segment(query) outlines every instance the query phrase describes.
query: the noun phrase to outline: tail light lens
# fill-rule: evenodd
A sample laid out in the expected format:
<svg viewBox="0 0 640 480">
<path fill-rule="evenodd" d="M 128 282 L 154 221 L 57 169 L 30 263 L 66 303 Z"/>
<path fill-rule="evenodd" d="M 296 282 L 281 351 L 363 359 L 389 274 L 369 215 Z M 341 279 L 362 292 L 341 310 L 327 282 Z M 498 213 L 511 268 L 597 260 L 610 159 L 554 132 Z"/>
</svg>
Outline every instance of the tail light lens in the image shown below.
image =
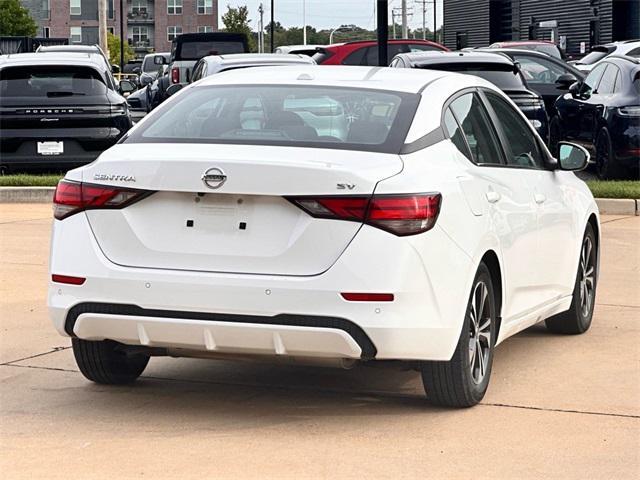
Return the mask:
<svg viewBox="0 0 640 480">
<path fill-rule="evenodd" d="M 315 218 L 335 219 L 362 222 L 389 232 L 398 236 L 414 235 L 430 230 L 435 224 L 440 210 L 441 200 L 441 194 L 437 193 L 428 194 L 394 195 L 384 195 L 369 197 L 354 196 L 350 197 L 293 197 L 288 199 L 293 203 Z"/>
<path fill-rule="evenodd" d="M 118 209 L 123 208 L 149 195 L 154 192 L 149 191 L 94 184 L 90 184 L 65 180 L 61 180 L 58 184 L 54 196 L 54 217 L 59 220 L 63 219 L 79 212 L 91 209 Z"/>
<path fill-rule="evenodd" d="M 175 84 L 180 82 L 180 73 L 179 68 L 175 67 L 171 69 L 171 82 Z"/>
</svg>

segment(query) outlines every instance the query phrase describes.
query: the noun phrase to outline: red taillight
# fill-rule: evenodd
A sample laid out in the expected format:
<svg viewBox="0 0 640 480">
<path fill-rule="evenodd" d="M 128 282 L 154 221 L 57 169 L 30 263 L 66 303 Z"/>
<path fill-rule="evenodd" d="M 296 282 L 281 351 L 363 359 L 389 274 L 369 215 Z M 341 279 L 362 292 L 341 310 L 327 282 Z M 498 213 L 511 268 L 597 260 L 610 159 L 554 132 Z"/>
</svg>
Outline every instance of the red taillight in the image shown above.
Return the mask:
<svg viewBox="0 0 640 480">
<path fill-rule="evenodd" d="M 116 209 L 125 207 L 147 196 L 152 192 L 143 190 L 131 189 L 114 186 L 109 186 L 61 180 L 58 184 L 55 192 L 53 201 L 54 205 L 54 218 L 61 220 L 80 211 L 92 209 Z"/>
<path fill-rule="evenodd" d="M 394 294 L 388 293 L 341 293 L 341 295 L 344 299 L 348 301 L 369 302 L 390 302 L 394 301 Z"/>
<path fill-rule="evenodd" d="M 435 224 L 440 210 L 441 200 L 441 194 L 436 193 L 428 194 L 392 195 L 382 195 L 370 197 L 352 196 L 340 197 L 336 196 L 322 197 L 300 197 L 288 198 L 292 202 L 314 217 L 355 221 L 366 223 L 399 236 L 413 235 L 430 230 Z"/>
<path fill-rule="evenodd" d="M 52 281 L 58 283 L 68 284 L 73 285 L 81 285 L 85 283 L 86 279 L 82 277 L 69 276 L 65 275 L 52 274 Z"/>
<path fill-rule="evenodd" d="M 175 67 L 171 69 L 171 82 L 174 84 L 176 84 L 180 82 L 180 73 L 179 68 Z"/>
</svg>

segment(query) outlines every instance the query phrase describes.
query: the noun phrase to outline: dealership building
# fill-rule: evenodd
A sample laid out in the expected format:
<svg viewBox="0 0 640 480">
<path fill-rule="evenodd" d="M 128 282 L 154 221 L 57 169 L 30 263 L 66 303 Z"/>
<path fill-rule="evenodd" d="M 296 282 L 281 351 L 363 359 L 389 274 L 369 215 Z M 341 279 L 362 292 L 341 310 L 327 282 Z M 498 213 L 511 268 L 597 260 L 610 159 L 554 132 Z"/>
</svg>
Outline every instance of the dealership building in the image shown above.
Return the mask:
<svg viewBox="0 0 640 480">
<path fill-rule="evenodd" d="M 640 0 L 444 0 L 444 44 L 451 49 L 486 46 L 494 42 L 536 39 L 553 40 L 570 54 L 578 55 L 589 51 L 592 46 L 613 41 L 640 38 Z"/>
</svg>

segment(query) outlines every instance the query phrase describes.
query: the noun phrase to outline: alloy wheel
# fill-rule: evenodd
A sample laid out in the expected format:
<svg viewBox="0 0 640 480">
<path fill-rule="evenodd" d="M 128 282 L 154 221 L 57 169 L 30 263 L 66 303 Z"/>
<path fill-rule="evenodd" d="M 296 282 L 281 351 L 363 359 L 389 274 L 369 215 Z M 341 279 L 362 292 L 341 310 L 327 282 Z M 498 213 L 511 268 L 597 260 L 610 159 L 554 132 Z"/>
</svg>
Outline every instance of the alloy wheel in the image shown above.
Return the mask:
<svg viewBox="0 0 640 480">
<path fill-rule="evenodd" d="M 470 320 L 469 325 L 469 366 L 472 379 L 476 384 L 480 384 L 483 380 L 487 372 L 491 345 L 491 324 L 492 320 L 491 315 L 490 303 L 487 299 L 488 295 L 488 290 L 486 285 L 483 281 L 479 281 L 474 288 L 469 311 Z"/>
<path fill-rule="evenodd" d="M 580 260 L 580 277 L 579 281 L 580 297 L 580 309 L 583 317 L 586 318 L 589 314 L 593 303 L 595 287 L 595 257 L 591 238 L 587 236 L 583 243 Z"/>
</svg>

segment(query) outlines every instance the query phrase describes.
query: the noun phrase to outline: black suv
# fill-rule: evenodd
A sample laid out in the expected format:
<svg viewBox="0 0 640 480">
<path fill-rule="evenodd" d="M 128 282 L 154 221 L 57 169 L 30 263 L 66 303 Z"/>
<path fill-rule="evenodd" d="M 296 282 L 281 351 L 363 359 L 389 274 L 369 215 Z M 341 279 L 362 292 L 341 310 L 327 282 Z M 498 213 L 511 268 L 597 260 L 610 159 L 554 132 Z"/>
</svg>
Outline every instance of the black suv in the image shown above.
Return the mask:
<svg viewBox="0 0 640 480">
<path fill-rule="evenodd" d="M 0 169 L 4 171 L 35 169 L 63 170 L 91 162 L 103 151 L 113 145 L 128 131 L 132 124 L 126 102 L 121 94 L 132 91 L 136 88 L 131 82 L 124 80 L 117 86 L 101 55 L 82 53 L 58 53 L 48 52 L 9 55 L 0 57 Z"/>
<path fill-rule="evenodd" d="M 505 55 L 485 52 L 455 52 L 434 52 L 404 53 L 395 56 L 389 67 L 402 68 L 413 68 L 448 71 L 479 76 L 492 83 L 505 93 L 523 113 L 544 141 L 548 142 L 548 117 L 542 97 L 537 93 L 529 89 L 518 66 L 512 59 Z"/>
<path fill-rule="evenodd" d="M 601 178 L 639 178 L 640 158 L 640 60 L 632 57 L 623 57 L 610 56 L 598 63 L 584 80 L 577 82 L 571 86 L 568 93 L 558 98 L 555 105 L 556 114 L 551 121 L 552 151 L 559 140 L 568 139 L 582 144 L 593 152 L 598 174 Z"/>
</svg>

